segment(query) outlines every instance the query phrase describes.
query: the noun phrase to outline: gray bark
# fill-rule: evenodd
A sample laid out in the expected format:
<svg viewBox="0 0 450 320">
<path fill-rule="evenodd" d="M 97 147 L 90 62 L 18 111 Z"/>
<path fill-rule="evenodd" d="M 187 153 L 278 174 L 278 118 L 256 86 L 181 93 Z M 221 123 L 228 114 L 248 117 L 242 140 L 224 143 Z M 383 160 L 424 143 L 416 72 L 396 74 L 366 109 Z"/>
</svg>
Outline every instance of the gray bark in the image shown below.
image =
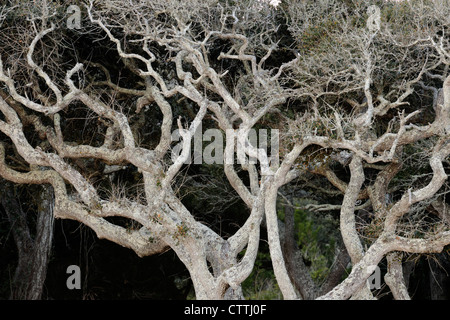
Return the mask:
<svg viewBox="0 0 450 320">
<path fill-rule="evenodd" d="M 11 224 L 13 236 L 15 242 L 18 250 L 18 263 L 12 281 L 12 288 L 10 294 L 10 299 L 33 300 L 37 300 L 41 298 L 52 244 L 53 234 L 53 192 L 51 187 L 46 186 L 39 196 L 39 201 L 35 234 L 33 237 L 28 226 L 26 214 L 22 209 L 13 188 L 12 184 L 5 184 L 1 191 L 1 202 Z"/>
<path fill-rule="evenodd" d="M 309 271 L 303 260 L 300 250 L 299 250 L 295 241 L 295 233 L 294 210 L 291 206 L 285 206 L 285 218 L 284 251 L 287 269 L 291 280 L 303 299 L 308 300 L 314 299 L 317 293 L 316 291 L 316 287 L 309 273 Z"/>
<path fill-rule="evenodd" d="M 410 300 L 410 298 L 406 284 L 404 278 L 402 264 L 402 255 L 397 252 L 393 252 L 386 255 L 388 263 L 388 271 L 384 278 L 386 283 L 390 288 L 392 293 L 395 300 Z"/>
</svg>

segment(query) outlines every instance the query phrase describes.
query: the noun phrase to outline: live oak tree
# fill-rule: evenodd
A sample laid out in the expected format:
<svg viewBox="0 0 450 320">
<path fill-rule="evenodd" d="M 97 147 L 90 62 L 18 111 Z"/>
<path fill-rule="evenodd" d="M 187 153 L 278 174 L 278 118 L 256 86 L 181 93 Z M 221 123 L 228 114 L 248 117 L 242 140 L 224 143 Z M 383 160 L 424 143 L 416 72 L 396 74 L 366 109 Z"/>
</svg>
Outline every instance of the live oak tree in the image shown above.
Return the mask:
<svg viewBox="0 0 450 320">
<path fill-rule="evenodd" d="M 0 177 L 18 184 L 50 184 L 54 193 L 54 217 L 76 220 L 90 227 L 98 236 L 133 250 L 142 257 L 172 249 L 188 269 L 198 299 L 224 299 L 243 298 L 241 283 L 251 274 L 258 251 L 261 226 L 265 226 L 275 278 L 285 299 L 373 299 L 373 295 L 366 281 L 385 256 L 389 264 L 385 280 L 395 299 L 410 299 L 402 274 L 402 253 L 440 253 L 450 242 L 447 175 L 449 168 L 450 141 L 449 4 L 446 0 L 390 2 L 342 1 L 284 1 L 275 8 L 261 1 L 176 0 L 134 1 L 115 0 L 80 2 L 80 29 L 68 27 L 64 4 L 42 0 L 29 5 L 11 1 L 3 7 L 0 58 L 0 129 L 3 135 L 0 147 Z M 184 177 L 195 135 L 200 128 L 220 129 L 225 134 L 223 156 L 236 155 L 241 149 L 258 162 L 224 163 L 220 166 L 234 195 L 221 199 L 221 207 L 239 198 L 249 210 L 245 222 L 227 238 L 197 218 L 182 201 L 180 189 L 199 187 Z M 307 205 L 307 210 L 338 212 L 339 227 L 344 247 L 336 252 L 336 263 L 324 285 L 318 287 L 312 280 L 293 240 L 292 217 L 287 211 L 283 224 L 278 217 L 278 206 L 296 207 L 287 191 L 299 187 L 311 190 L 325 203 Z M 248 133 L 254 129 L 278 129 L 280 133 L 279 158 L 248 142 Z M 172 134 L 176 128 L 180 134 L 182 149 L 178 157 L 172 158 Z M 347 258 L 353 267 L 343 282 L 340 278 Z M 238 137 L 231 134 L 238 127 Z"/>
</svg>

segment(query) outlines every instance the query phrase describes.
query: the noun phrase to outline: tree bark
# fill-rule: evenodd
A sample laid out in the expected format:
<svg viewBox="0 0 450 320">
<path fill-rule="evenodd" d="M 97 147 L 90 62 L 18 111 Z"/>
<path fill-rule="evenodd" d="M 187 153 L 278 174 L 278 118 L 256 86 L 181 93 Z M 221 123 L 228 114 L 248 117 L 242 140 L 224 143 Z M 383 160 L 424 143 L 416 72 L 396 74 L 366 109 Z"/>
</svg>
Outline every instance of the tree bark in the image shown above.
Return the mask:
<svg viewBox="0 0 450 320">
<path fill-rule="evenodd" d="M 39 200 L 35 235 L 33 238 L 27 223 L 26 214 L 22 209 L 11 184 L 5 184 L 2 191 L 1 201 L 12 227 L 13 236 L 18 250 L 18 263 L 12 281 L 12 288 L 10 294 L 10 299 L 27 300 L 37 300 L 41 298 L 52 244 L 53 234 L 53 192 L 51 187 L 46 186 L 39 196 Z"/>
<path fill-rule="evenodd" d="M 290 206 L 285 206 L 285 224 L 284 245 L 283 247 L 287 270 L 290 277 L 294 285 L 299 292 L 303 299 L 308 300 L 314 299 L 317 293 L 315 284 L 309 273 L 309 271 L 303 260 L 302 255 L 295 241 L 295 232 L 294 209 Z"/>
<path fill-rule="evenodd" d="M 345 246 L 350 257 L 353 267 L 364 257 L 364 250 L 356 229 L 355 211 L 356 201 L 358 200 L 358 196 L 365 179 L 361 158 L 355 155 L 354 155 L 349 165 L 351 174 L 351 177 L 345 193 L 340 214 L 340 224 L 341 232 Z M 354 294 L 353 299 L 363 300 L 374 299 L 368 286 L 366 285 L 359 291 Z"/>
<path fill-rule="evenodd" d="M 410 298 L 403 274 L 402 259 L 402 255 L 397 252 L 393 252 L 386 255 L 388 263 L 388 271 L 384 278 L 386 283 L 390 288 L 392 293 L 395 300 L 410 300 Z"/>
<path fill-rule="evenodd" d="M 287 271 L 280 243 L 280 238 L 278 226 L 278 220 L 276 208 L 277 192 L 278 189 L 276 185 L 272 185 L 268 190 L 265 201 L 266 218 L 268 238 L 269 247 L 274 273 L 281 291 L 285 299 L 297 299 L 297 295 Z"/>
</svg>

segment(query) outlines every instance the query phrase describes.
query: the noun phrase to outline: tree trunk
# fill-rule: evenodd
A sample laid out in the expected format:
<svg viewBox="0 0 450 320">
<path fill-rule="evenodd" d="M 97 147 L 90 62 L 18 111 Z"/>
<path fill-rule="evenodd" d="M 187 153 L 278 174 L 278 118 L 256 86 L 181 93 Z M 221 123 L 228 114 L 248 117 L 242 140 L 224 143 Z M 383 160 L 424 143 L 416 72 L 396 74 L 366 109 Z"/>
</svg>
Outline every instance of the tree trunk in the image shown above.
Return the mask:
<svg viewBox="0 0 450 320">
<path fill-rule="evenodd" d="M 286 266 L 290 277 L 294 285 L 304 300 L 311 300 L 315 298 L 317 294 L 314 282 L 309 273 L 309 271 L 303 260 L 302 255 L 295 241 L 295 232 L 294 209 L 290 206 L 285 206 L 285 230 L 283 250 L 286 261 Z"/>
<path fill-rule="evenodd" d="M 12 282 L 12 288 L 10 294 L 10 299 L 25 300 L 37 300 L 41 298 L 42 294 L 43 286 L 46 276 L 48 262 L 52 243 L 53 233 L 53 192 L 51 187 L 46 186 L 39 196 L 39 201 L 36 226 L 36 231 L 34 239 L 28 226 L 25 212 L 23 212 L 12 185 L 6 183 L 2 189 L 1 201 L 12 227 L 13 236 L 18 250 L 18 262 Z"/>
<path fill-rule="evenodd" d="M 265 208 L 268 239 L 270 255 L 272 260 L 272 264 L 275 276 L 280 289 L 283 295 L 284 299 L 289 300 L 297 299 L 298 298 L 294 287 L 288 274 L 288 271 L 286 267 L 280 242 L 280 238 L 278 226 L 278 220 L 276 208 L 276 204 L 278 187 L 276 185 L 272 185 L 268 190 L 265 201 Z"/>
<path fill-rule="evenodd" d="M 410 300 L 410 298 L 406 284 L 404 279 L 402 263 L 402 257 L 401 253 L 397 252 L 392 252 L 387 255 L 388 267 L 388 271 L 384 278 L 386 283 L 390 288 L 392 293 L 395 300 Z"/>
<path fill-rule="evenodd" d="M 362 159 L 355 155 L 349 165 L 351 177 L 345 193 L 340 214 L 340 224 L 341 232 L 346 249 L 351 259 L 352 265 L 354 266 L 364 257 L 364 251 L 356 229 L 355 210 L 355 204 L 358 199 L 358 196 L 365 179 L 362 164 Z M 367 284 L 366 284 L 357 292 L 353 295 L 352 299 L 361 300 L 366 300 L 373 299 L 373 296 Z"/>
</svg>

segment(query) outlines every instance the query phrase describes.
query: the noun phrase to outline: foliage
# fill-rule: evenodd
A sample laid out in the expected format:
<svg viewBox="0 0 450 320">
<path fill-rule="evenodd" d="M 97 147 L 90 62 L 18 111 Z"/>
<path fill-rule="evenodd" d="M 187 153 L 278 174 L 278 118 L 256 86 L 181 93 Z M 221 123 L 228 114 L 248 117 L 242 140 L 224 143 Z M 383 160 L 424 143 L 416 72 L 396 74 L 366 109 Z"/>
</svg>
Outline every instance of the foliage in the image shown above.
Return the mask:
<svg viewBox="0 0 450 320">
<path fill-rule="evenodd" d="M 271 265 L 270 254 L 264 251 L 259 251 L 256 259 L 254 268 L 248 278 L 243 282 L 242 287 L 246 299 L 251 300 L 278 300 L 282 298 L 281 292 L 277 284 Z"/>
<path fill-rule="evenodd" d="M 294 216 L 296 235 L 295 239 L 304 259 L 313 280 L 319 284 L 323 282 L 328 274 L 329 269 L 333 261 L 336 247 L 336 240 L 339 235 L 334 232 L 336 228 L 334 219 L 329 214 L 325 216 L 301 209 L 295 209 Z M 303 198 L 298 204 L 304 206 L 312 201 Z M 284 222 L 284 211 L 279 210 L 279 218 Z"/>
</svg>

